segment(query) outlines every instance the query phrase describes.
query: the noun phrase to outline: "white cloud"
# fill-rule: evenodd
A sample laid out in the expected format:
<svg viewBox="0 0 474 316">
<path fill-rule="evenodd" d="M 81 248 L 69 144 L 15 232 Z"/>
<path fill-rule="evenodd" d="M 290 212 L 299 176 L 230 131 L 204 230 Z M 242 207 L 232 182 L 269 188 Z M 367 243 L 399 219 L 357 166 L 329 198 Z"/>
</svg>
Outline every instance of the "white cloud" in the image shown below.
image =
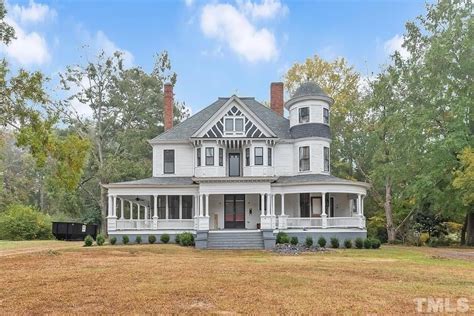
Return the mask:
<svg viewBox="0 0 474 316">
<path fill-rule="evenodd" d="M 237 4 L 238 4 L 241 11 L 245 14 L 252 17 L 254 19 L 269 19 L 274 18 L 278 16 L 285 16 L 289 11 L 288 7 L 284 5 L 278 0 L 264 0 L 259 4 L 256 3 L 249 0 L 237 0 Z"/>
<path fill-rule="evenodd" d="M 278 52 L 274 35 L 270 31 L 265 28 L 257 29 L 247 18 L 244 14 L 240 12 L 233 6 L 229 4 L 208 4 L 204 6 L 200 19 L 201 29 L 205 36 L 219 41 L 228 45 L 230 49 L 245 59 L 250 62 L 267 61 L 276 59 Z"/>
<path fill-rule="evenodd" d="M 39 23 L 43 22 L 48 19 L 52 19 L 56 17 L 56 11 L 48 6 L 49 5 L 35 3 L 33 0 L 30 0 L 28 7 L 21 6 L 17 4 L 13 5 L 14 6 L 9 7 L 8 11 L 10 11 L 13 18 L 17 21 L 21 23 Z"/>
<path fill-rule="evenodd" d="M 14 27 L 16 39 L 13 40 L 8 46 L 3 43 L 0 47 L 0 51 L 4 52 L 8 57 L 14 60 L 23 66 L 27 66 L 35 64 L 40 65 L 47 63 L 51 58 L 46 40 L 43 36 L 36 32 L 27 32 L 14 21 L 6 17 L 5 21 L 13 27 Z"/>
<path fill-rule="evenodd" d="M 94 49 L 98 50 L 96 51 L 103 50 L 106 54 L 111 55 L 116 51 L 120 51 L 124 54 L 122 56 L 124 63 L 124 67 L 129 67 L 133 66 L 134 61 L 134 57 L 132 53 L 124 49 L 119 48 L 114 42 L 109 39 L 103 31 L 98 31 L 93 38 Z"/>
<path fill-rule="evenodd" d="M 396 34 L 395 36 L 390 39 L 386 41 L 385 41 L 383 46 L 384 50 L 387 55 L 391 55 L 397 51 L 400 53 L 401 57 L 405 59 L 409 57 L 409 52 L 403 47 L 402 46 L 404 40 L 402 35 Z"/>
<path fill-rule="evenodd" d="M 185 4 L 187 7 L 191 7 L 193 5 L 194 1 L 195 0 L 185 0 Z"/>
</svg>

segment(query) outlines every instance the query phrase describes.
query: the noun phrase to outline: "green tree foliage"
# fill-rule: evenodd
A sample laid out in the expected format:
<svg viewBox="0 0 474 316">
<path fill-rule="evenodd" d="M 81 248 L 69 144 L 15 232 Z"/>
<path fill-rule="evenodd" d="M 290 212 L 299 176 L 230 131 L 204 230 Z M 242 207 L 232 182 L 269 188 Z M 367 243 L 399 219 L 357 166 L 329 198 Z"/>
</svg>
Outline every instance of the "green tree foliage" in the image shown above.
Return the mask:
<svg viewBox="0 0 474 316">
<path fill-rule="evenodd" d="M 0 213 L 0 239 L 11 240 L 21 240 L 44 239 L 48 239 L 52 238 L 51 231 L 51 222 L 50 217 L 31 207 L 27 206 L 11 204 L 4 213 Z"/>
<path fill-rule="evenodd" d="M 176 83 L 176 74 L 172 72 L 169 58 L 167 52 L 157 55 L 153 71 L 149 75 L 139 67 L 128 69 L 124 68 L 122 54 L 118 51 L 111 56 L 102 51 L 94 61 L 85 61 L 81 64 L 69 66 L 61 76 L 62 89 L 78 91 L 60 105 L 64 120 L 81 136 L 89 139 L 92 144 L 89 163 L 80 183 L 80 187 L 86 195 L 86 200 L 90 201 L 86 208 L 102 209 L 102 216 L 106 217 L 106 191 L 102 185 L 107 183 L 147 177 L 151 174 L 151 149 L 147 141 L 163 132 L 163 87 L 165 82 Z M 71 104 L 73 100 L 80 102 L 91 109 L 92 117 L 87 118 L 77 114 Z M 183 104 L 175 104 L 175 122 L 179 121 L 187 115 Z"/>
</svg>

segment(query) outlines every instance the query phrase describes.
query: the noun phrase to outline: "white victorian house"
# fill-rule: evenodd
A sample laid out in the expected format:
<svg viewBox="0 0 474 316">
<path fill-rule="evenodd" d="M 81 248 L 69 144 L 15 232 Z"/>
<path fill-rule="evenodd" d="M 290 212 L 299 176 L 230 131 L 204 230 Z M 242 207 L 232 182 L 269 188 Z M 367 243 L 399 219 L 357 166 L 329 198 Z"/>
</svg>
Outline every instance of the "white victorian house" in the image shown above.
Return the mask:
<svg viewBox="0 0 474 316">
<path fill-rule="evenodd" d="M 330 112 L 333 101 L 319 86 L 312 82 L 307 82 L 299 87 L 290 99 L 284 102 L 283 83 L 271 83 L 269 108 L 252 98 L 234 96 L 220 98 L 199 112 L 173 127 L 173 91 L 171 85 L 165 85 L 165 132 L 149 141 L 153 149 L 153 177 L 140 180 L 108 184 L 109 207 L 107 221 L 108 235 L 117 236 L 119 243 L 122 235 L 128 235 L 133 242 L 134 236 L 141 235 L 145 242 L 148 235 L 156 235 L 158 240 L 161 234 L 175 235 L 182 232 L 192 232 L 195 236 L 196 248 L 272 248 L 278 231 L 283 231 L 304 241 L 305 236 L 346 239 L 365 238 L 366 234 L 363 203 L 369 184 L 337 178 L 330 175 Z M 284 117 L 284 108 L 288 109 L 288 118 Z"/>
</svg>

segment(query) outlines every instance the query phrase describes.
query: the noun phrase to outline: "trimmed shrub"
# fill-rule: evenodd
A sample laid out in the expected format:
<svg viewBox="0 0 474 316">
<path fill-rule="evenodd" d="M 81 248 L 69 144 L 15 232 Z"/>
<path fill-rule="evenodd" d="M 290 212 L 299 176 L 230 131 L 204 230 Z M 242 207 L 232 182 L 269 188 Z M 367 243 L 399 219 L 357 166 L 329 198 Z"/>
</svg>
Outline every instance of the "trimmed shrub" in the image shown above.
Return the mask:
<svg viewBox="0 0 474 316">
<path fill-rule="evenodd" d="M 362 249 L 364 246 L 364 240 L 361 238 L 359 237 L 355 239 L 355 247 L 358 249 Z"/>
<path fill-rule="evenodd" d="M 149 244 L 154 244 L 156 241 L 156 236 L 154 235 L 150 235 L 149 234 L 148 239 Z"/>
<path fill-rule="evenodd" d="M 89 247 L 92 246 L 94 240 L 93 239 L 90 235 L 87 235 L 84 240 L 84 245 L 85 247 Z"/>
<path fill-rule="evenodd" d="M 98 246 L 102 246 L 105 242 L 105 238 L 104 235 L 100 234 L 98 234 L 96 238 L 96 242 Z"/>
<path fill-rule="evenodd" d="M 135 241 L 136 244 L 141 244 L 142 240 L 141 236 L 137 235 L 139 236 L 136 236 Z"/>
<path fill-rule="evenodd" d="M 117 241 L 117 238 L 114 236 L 110 238 L 109 241 L 111 245 L 115 245 Z"/>
<path fill-rule="evenodd" d="M 177 234 L 175 237 L 175 242 L 176 244 L 180 244 L 180 240 L 181 234 Z"/>
<path fill-rule="evenodd" d="M 381 244 L 381 241 L 379 239 L 375 238 L 371 239 L 371 245 L 372 249 L 376 249 L 380 248 Z"/>
<path fill-rule="evenodd" d="M 352 240 L 348 239 L 347 238 L 344 242 L 344 246 L 347 250 L 348 249 L 352 248 Z"/>
<path fill-rule="evenodd" d="M 305 240 L 305 243 L 306 247 L 310 248 L 313 244 L 313 240 L 311 236 L 307 236 Z"/>
<path fill-rule="evenodd" d="M 276 243 L 279 244 L 286 244 L 290 242 L 290 238 L 289 237 L 286 233 L 282 232 L 279 232 L 276 237 Z"/>
<path fill-rule="evenodd" d="M 339 245 L 339 240 L 336 238 L 332 238 L 330 239 L 331 247 L 334 248 L 339 248 L 340 244 Z"/>
<path fill-rule="evenodd" d="M 18 204 L 13 204 L 6 208 L 5 212 L 0 213 L 0 239 L 9 240 L 22 240 L 45 239 L 52 239 L 51 226 L 51 221 L 50 217 L 31 207 Z"/>
<path fill-rule="evenodd" d="M 364 240 L 363 244 L 365 249 L 371 249 L 372 245 L 371 240 L 367 238 L 367 239 Z"/>
<path fill-rule="evenodd" d="M 170 238 L 171 237 L 167 234 L 163 234 L 162 236 L 161 234 L 160 240 L 162 243 L 167 244 L 169 242 Z"/>
<path fill-rule="evenodd" d="M 183 246 L 193 246 L 194 244 L 194 237 L 191 233 L 187 232 L 180 234 L 180 245 Z"/>
<path fill-rule="evenodd" d="M 318 240 L 318 245 L 323 248 L 325 247 L 327 242 L 325 238 L 324 237 L 320 237 Z"/>
<path fill-rule="evenodd" d="M 122 243 L 125 245 L 129 243 L 129 237 L 127 235 L 123 235 L 122 238 Z"/>
<path fill-rule="evenodd" d="M 291 238 L 290 243 L 293 245 L 297 245 L 299 242 L 298 237 L 294 236 L 292 237 Z"/>
</svg>

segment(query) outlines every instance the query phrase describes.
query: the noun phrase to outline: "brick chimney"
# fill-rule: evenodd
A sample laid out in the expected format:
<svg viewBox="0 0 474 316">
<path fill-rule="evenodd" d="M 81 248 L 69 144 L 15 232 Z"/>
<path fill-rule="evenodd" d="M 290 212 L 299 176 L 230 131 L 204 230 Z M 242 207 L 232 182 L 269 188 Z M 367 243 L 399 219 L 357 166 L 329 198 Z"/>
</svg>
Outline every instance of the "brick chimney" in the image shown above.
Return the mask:
<svg viewBox="0 0 474 316">
<path fill-rule="evenodd" d="M 173 117 L 174 119 L 173 110 L 174 106 L 173 93 L 173 87 L 171 83 L 166 83 L 164 86 L 164 130 L 166 131 L 172 128 L 173 126 Z"/>
<path fill-rule="evenodd" d="M 283 82 L 272 82 L 271 84 L 270 99 L 270 105 L 271 109 L 280 115 L 283 116 L 284 112 L 284 93 L 283 88 L 284 90 L 284 86 Z"/>
</svg>

